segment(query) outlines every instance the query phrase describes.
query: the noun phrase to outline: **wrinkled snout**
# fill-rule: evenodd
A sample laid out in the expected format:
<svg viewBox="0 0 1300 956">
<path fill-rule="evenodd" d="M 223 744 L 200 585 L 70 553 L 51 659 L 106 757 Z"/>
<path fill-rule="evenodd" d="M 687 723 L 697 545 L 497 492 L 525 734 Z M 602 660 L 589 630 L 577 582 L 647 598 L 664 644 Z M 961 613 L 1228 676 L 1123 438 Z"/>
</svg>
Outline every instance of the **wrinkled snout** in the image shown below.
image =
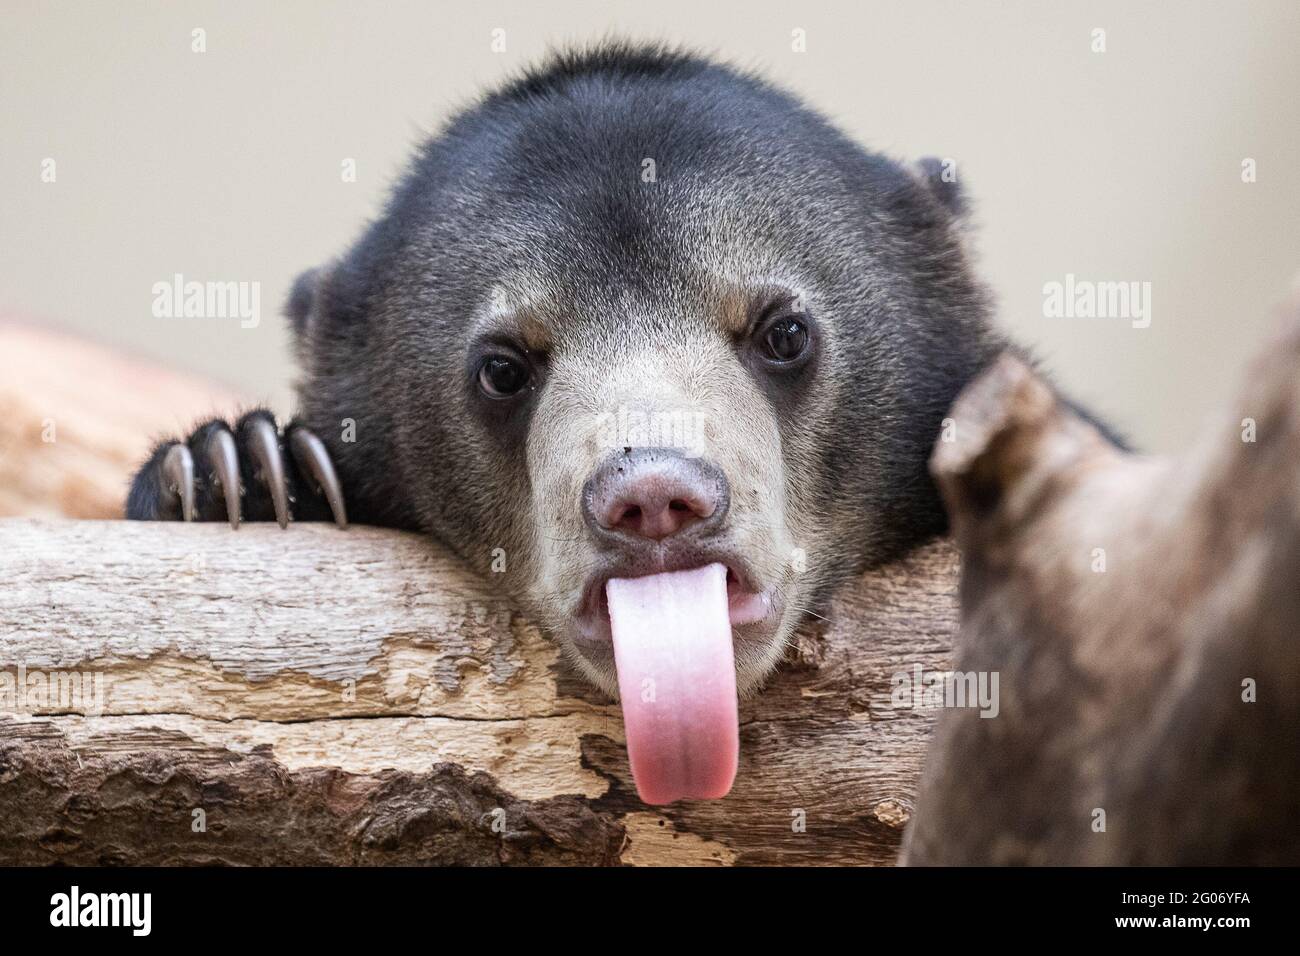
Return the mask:
<svg viewBox="0 0 1300 956">
<path fill-rule="evenodd" d="M 729 487 L 725 476 L 719 468 L 700 458 L 688 458 L 674 448 L 636 448 L 616 454 L 596 469 L 583 487 L 582 508 L 585 522 L 596 537 L 609 543 L 627 542 L 642 539 L 658 542 L 674 536 L 689 533 L 696 537 L 706 537 L 720 527 L 725 520 L 730 501 Z"/>
</svg>

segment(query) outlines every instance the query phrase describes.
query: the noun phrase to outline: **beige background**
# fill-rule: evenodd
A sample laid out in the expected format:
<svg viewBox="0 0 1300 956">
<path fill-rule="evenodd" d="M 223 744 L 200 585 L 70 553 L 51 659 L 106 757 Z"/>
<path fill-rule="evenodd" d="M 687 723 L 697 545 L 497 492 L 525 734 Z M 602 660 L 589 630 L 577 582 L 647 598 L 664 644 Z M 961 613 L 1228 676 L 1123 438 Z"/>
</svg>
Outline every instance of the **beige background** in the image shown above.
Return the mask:
<svg viewBox="0 0 1300 956">
<path fill-rule="evenodd" d="M 979 259 L 1000 300 L 1000 322 L 1040 353 L 1065 384 L 1153 451 L 1183 445 L 1266 330 L 1300 263 L 1300 5 L 1294 2 L 1038 3 L 561 2 L 351 3 L 45 3 L 4 1 L 0 25 L 0 310 L 82 332 L 183 369 L 200 371 L 289 412 L 292 364 L 279 306 L 295 274 L 340 252 L 375 211 L 413 144 L 461 103 L 556 42 L 615 33 L 685 41 L 763 70 L 810 100 L 864 143 L 903 157 L 952 156 L 977 209 Z M 1042 315 L 1042 285 L 1071 272 L 1084 279 L 1151 281 L 1152 326 L 1136 330 L 1124 321 L 1048 319 Z M 151 286 L 179 272 L 189 278 L 261 282 L 260 326 L 242 330 L 237 320 L 154 319 Z M 206 29 L 207 53 L 191 53 L 191 29 Z M 1105 28 L 1107 52 L 1091 53 L 1091 30 Z M 1245 156 L 1258 163 L 1257 183 L 1240 181 Z M 793 29 L 807 30 L 807 53 L 791 52 Z M 57 182 L 41 183 L 43 159 L 57 160 Z M 507 52 L 490 51 L 492 29 L 506 30 Z M 357 161 L 358 182 L 342 182 L 341 162 Z"/>
</svg>

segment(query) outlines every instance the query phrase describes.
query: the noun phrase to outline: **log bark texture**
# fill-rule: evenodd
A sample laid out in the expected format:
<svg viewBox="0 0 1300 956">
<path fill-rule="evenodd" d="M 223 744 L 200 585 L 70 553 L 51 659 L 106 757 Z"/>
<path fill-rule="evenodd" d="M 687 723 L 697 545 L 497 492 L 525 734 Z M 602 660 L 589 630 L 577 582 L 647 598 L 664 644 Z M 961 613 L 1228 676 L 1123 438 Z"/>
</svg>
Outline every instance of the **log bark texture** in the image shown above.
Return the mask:
<svg viewBox="0 0 1300 956">
<path fill-rule="evenodd" d="M 946 668 L 956 619 L 957 558 L 941 541 L 844 589 L 825 620 L 803 628 L 765 692 L 741 706 L 741 764 L 729 797 L 650 808 L 639 801 L 629 773 L 619 710 L 573 675 L 552 644 L 481 579 L 422 537 L 363 527 L 245 525 L 235 533 L 222 525 L 5 519 L 0 531 L 0 863 L 241 864 L 889 864 L 896 860 L 933 714 L 891 706 L 891 675 L 916 666 Z"/>
</svg>

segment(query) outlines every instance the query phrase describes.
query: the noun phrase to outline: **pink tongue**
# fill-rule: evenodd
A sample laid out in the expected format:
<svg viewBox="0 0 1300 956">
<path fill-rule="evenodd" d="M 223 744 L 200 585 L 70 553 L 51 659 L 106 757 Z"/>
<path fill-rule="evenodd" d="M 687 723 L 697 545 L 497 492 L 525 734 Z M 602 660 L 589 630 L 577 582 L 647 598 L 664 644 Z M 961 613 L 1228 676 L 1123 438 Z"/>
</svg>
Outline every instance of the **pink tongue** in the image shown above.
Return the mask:
<svg viewBox="0 0 1300 956">
<path fill-rule="evenodd" d="M 610 579 L 606 588 L 630 763 L 640 797 L 648 804 L 666 804 L 682 798 L 720 798 L 730 790 L 736 772 L 738 756 L 737 697 L 725 565 L 713 564 L 697 569 L 630 579 Z"/>
</svg>

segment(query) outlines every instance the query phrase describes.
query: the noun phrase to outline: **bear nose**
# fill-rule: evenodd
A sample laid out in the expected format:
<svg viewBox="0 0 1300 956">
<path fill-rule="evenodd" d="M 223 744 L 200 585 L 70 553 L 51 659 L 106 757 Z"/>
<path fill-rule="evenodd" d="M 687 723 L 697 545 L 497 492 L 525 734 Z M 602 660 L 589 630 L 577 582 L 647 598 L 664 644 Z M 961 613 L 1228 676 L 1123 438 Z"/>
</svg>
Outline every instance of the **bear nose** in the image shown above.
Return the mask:
<svg viewBox="0 0 1300 956">
<path fill-rule="evenodd" d="M 659 541 L 693 527 L 696 534 L 706 533 L 723 522 L 729 503 L 729 491 L 725 477 L 717 467 L 701 459 L 684 457 L 676 448 L 639 448 L 619 454 L 600 466 L 583 487 L 583 512 L 587 524 L 598 536 L 608 538 L 633 537 Z"/>
</svg>

